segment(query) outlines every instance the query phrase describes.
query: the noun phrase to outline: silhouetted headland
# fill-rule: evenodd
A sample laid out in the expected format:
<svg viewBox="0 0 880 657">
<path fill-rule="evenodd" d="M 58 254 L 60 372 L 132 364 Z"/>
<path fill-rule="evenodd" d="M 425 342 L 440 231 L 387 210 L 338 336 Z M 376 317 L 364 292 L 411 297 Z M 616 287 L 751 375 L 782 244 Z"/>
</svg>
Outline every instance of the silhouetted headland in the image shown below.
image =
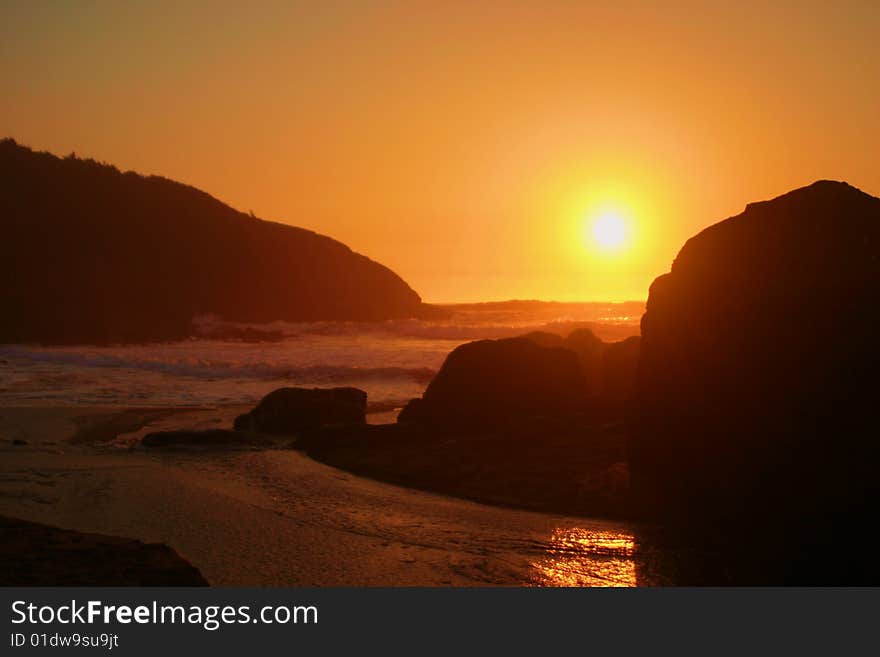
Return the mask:
<svg viewBox="0 0 880 657">
<path fill-rule="evenodd" d="M 7 138 L 0 142 L 0 277 L 5 282 L 0 291 L 0 342 L 38 342 L 59 343 L 149 341 L 183 338 L 193 334 L 192 320 L 195 315 L 212 314 L 228 320 L 247 322 L 333 320 L 369 321 L 420 316 L 437 311 L 422 303 L 417 293 L 392 271 L 332 239 L 301 228 L 265 221 L 235 210 L 195 188 L 153 175 L 147 177 L 93 161 L 35 152 Z"/>
<path fill-rule="evenodd" d="M 880 314 L 876 301 L 880 282 L 880 201 L 842 182 L 821 181 L 769 201 L 750 204 L 742 214 L 713 225 L 687 241 L 667 273 L 654 280 L 642 324 L 642 346 L 638 380 L 638 411 L 628 452 L 636 506 L 668 527 L 667 539 L 683 548 L 700 547 L 717 556 L 714 567 L 733 583 L 860 584 L 877 583 L 876 544 L 880 482 L 876 471 L 880 449 L 877 412 Z"/>
</svg>

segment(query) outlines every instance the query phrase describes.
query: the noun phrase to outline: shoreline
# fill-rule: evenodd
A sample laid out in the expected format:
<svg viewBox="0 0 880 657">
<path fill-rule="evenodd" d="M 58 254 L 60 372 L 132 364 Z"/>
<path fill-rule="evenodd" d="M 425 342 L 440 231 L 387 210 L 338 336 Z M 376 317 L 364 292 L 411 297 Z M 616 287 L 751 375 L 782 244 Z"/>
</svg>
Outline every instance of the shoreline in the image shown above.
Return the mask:
<svg viewBox="0 0 880 657">
<path fill-rule="evenodd" d="M 628 470 L 625 460 L 624 428 L 622 423 L 612 422 L 607 424 L 550 430 L 544 434 L 541 429 L 511 429 L 485 433 L 437 432 L 399 425 L 375 425 L 362 428 L 318 433 L 314 438 L 300 439 L 293 445 L 314 460 L 356 475 L 395 485 L 503 508 L 595 519 L 631 522 L 638 519 L 628 504 Z"/>
<path fill-rule="evenodd" d="M 230 420 L 240 406 L 204 409 L 150 409 L 161 414 L 111 441 L 96 444 L 70 440 L 86 424 L 94 436 L 107 437 L 117 425 L 107 417 L 127 413 L 126 429 L 144 409 L 61 407 L 0 407 L 0 450 L 4 459 L 0 481 L 0 514 L 83 532 L 123 536 L 149 543 L 165 543 L 200 571 L 211 585 L 425 586 L 634 584 L 648 582 L 633 556 L 633 528 L 622 522 L 490 506 L 451 496 L 404 488 L 326 465 L 296 450 L 166 450 L 128 449 L 143 433 L 167 427 L 180 428 L 182 418 L 198 428 Z M 613 556 L 595 546 L 591 537 L 574 550 L 556 545 L 572 532 L 614 543 Z"/>
<path fill-rule="evenodd" d="M 606 480 L 594 483 L 594 487 L 615 488 L 618 499 L 606 500 L 595 494 L 585 501 L 578 487 L 553 488 L 561 481 L 577 480 L 575 472 L 589 468 L 590 464 L 570 458 L 590 430 L 560 432 L 544 437 L 538 452 L 545 454 L 564 449 L 569 478 L 547 477 L 547 472 L 538 470 L 534 446 L 526 458 L 528 473 L 518 481 L 503 482 L 511 473 L 488 472 L 477 473 L 480 464 L 461 465 L 451 447 L 458 444 L 459 448 L 477 445 L 484 451 L 482 466 L 501 460 L 509 465 L 512 441 L 517 441 L 516 448 L 530 450 L 523 442 L 533 440 L 532 434 L 501 434 L 487 436 L 403 431 L 394 422 L 397 413 L 380 408 L 367 414 L 369 434 L 349 439 L 347 430 L 339 441 L 333 432 L 319 434 L 316 440 L 291 440 L 291 447 L 317 462 L 363 478 L 410 489 L 507 509 L 529 511 L 611 521 L 633 521 L 637 519 L 621 499 L 629 478 L 624 463 L 612 461 L 602 474 Z M 156 431 L 184 429 L 201 430 L 231 426 L 231 419 L 253 407 L 249 404 L 234 403 L 214 406 L 49 406 L 0 406 L 0 417 L 4 410 L 62 413 L 81 410 L 70 418 L 77 428 L 66 442 L 71 445 L 99 448 L 125 448 L 141 450 L 139 442 L 144 435 Z M 236 451 L 266 448 L 241 447 L 183 448 L 152 448 L 149 452 L 173 454 L 181 452 Z M 599 428 L 598 433 L 611 433 L 613 442 L 617 442 L 618 427 L 611 423 Z M 539 494 L 527 499 L 518 492 L 524 485 Z M 439 460 L 443 462 L 439 470 L 429 464 Z M 549 463 L 550 469 L 556 469 L 560 463 Z M 618 443 L 610 449 L 620 452 Z M 399 458 L 402 450 L 407 452 L 405 458 Z M 397 463 L 407 463 L 402 469 Z"/>
</svg>

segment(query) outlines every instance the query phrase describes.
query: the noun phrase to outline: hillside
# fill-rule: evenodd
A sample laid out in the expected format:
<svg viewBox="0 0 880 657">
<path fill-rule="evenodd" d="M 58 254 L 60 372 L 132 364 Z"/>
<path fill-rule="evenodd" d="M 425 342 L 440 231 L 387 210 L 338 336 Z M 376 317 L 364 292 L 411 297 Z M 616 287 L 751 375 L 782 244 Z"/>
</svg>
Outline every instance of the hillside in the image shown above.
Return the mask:
<svg viewBox="0 0 880 657">
<path fill-rule="evenodd" d="M 64 158 L 32 150 L 9 139 L 0 141 L 0 272 L 0 342 L 52 342 L 57 343 L 160 340 L 182 338 L 192 334 L 192 317 L 210 313 L 228 320 L 254 322 L 332 320 L 370 321 L 417 316 L 427 311 L 417 294 L 396 273 L 330 238 L 304 229 L 262 220 L 237 211 L 200 190 L 160 177 L 120 171 L 113 166 L 71 156 Z"/>
</svg>

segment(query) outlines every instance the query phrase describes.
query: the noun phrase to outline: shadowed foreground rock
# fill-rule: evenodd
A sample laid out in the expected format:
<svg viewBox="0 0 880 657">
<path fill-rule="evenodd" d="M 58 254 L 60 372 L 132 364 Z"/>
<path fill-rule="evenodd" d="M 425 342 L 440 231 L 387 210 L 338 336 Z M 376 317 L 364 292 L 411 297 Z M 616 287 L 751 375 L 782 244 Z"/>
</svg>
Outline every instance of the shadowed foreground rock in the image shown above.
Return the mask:
<svg viewBox="0 0 880 657">
<path fill-rule="evenodd" d="M 155 432 L 146 435 L 141 439 L 141 444 L 146 447 L 172 447 L 177 446 L 200 447 L 226 447 L 263 445 L 266 441 L 260 441 L 250 434 L 224 429 L 210 429 L 206 430 L 175 430 Z"/>
<path fill-rule="evenodd" d="M 570 414 L 585 410 L 587 395 L 586 382 L 575 353 L 560 347 L 544 347 L 527 338 L 510 338 L 497 340 L 483 340 L 461 345 L 450 353 L 435 378 L 431 381 L 421 399 L 411 401 L 401 412 L 398 421 L 440 427 L 465 426 L 473 428 L 499 426 L 527 418 Z"/>
<path fill-rule="evenodd" d="M 629 404 L 634 396 L 641 342 L 641 336 L 632 336 L 621 341 L 606 344 L 602 356 L 599 378 L 600 394 L 602 398 L 606 403 L 616 407 L 622 413 L 624 405 Z"/>
<path fill-rule="evenodd" d="M 398 417 L 400 422 L 425 426 L 483 428 L 499 427 L 531 418 L 553 418 L 553 423 L 575 414 L 585 414 L 595 420 L 616 421 L 623 418 L 625 407 L 633 395 L 640 340 L 638 335 L 616 343 L 603 343 L 589 329 L 577 329 L 565 337 L 552 333 L 537 331 L 515 338 L 479 341 L 463 345 L 451 352 L 437 375 L 430 383 L 422 398 L 410 401 Z"/>
<path fill-rule="evenodd" d="M 131 539 L 66 530 L 21 520 L 0 516 L 0 586 L 206 586 L 207 583 L 198 570 L 183 559 L 172 549 L 162 544 L 149 544 Z"/>
<path fill-rule="evenodd" d="M 404 486 L 456 496 L 491 504 L 592 517 L 628 517 L 630 513 L 627 497 L 628 475 L 625 460 L 625 436 L 623 422 L 594 424 L 582 416 L 566 418 L 542 418 L 533 422 L 508 423 L 494 428 L 426 427 L 410 423 L 324 428 L 302 434 L 293 445 L 315 459 L 350 472 Z"/>
<path fill-rule="evenodd" d="M 326 389 L 316 388 L 312 389 L 288 387 L 276 390 L 265 396 L 253 410 L 236 418 L 234 425 L 235 431 L 247 431 L 280 435 L 289 435 L 305 430 L 318 428 L 327 425 L 351 425 L 366 424 L 367 393 L 355 388 L 345 387 Z"/>
<path fill-rule="evenodd" d="M 722 562 L 735 583 L 877 583 L 880 579 L 876 562 L 880 451 L 877 414 L 880 319 L 877 296 L 880 285 L 880 200 L 840 182 L 821 181 L 767 202 L 749 204 L 744 213 L 711 226 L 685 243 L 669 272 L 654 281 L 642 322 L 642 343 L 638 387 L 638 415 L 628 449 L 636 505 L 679 529 L 670 533 L 691 544 L 703 544 L 724 555 Z"/>
</svg>

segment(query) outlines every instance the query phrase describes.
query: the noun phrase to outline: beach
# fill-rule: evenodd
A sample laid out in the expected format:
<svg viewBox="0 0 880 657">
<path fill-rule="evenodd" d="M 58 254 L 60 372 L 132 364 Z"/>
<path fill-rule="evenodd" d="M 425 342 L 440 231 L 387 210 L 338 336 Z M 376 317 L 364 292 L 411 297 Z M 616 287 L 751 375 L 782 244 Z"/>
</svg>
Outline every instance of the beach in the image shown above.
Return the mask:
<svg viewBox="0 0 880 657">
<path fill-rule="evenodd" d="M 224 429 L 269 392 L 283 386 L 355 386 L 368 392 L 367 422 L 394 424 L 399 409 L 410 399 L 420 395 L 451 349 L 468 340 L 518 335 L 531 330 L 568 331 L 587 322 L 609 340 L 636 333 L 641 304 L 543 304 L 514 302 L 456 307 L 452 318 L 374 323 L 331 322 L 237 326 L 205 318 L 203 328 L 211 337 L 169 343 L 52 346 L 0 344 L 0 515 L 67 529 L 165 544 L 197 568 L 212 586 L 351 585 L 631 585 L 646 578 L 637 572 L 633 529 L 625 523 L 584 519 L 616 510 L 596 499 L 582 473 L 597 471 L 592 458 L 620 461 L 618 428 L 596 430 L 592 449 L 574 449 L 584 438 L 550 431 L 539 445 L 529 436 L 495 438 L 450 446 L 450 436 L 396 438 L 393 425 L 379 430 L 380 438 L 355 445 L 326 436 L 294 451 L 282 440 L 274 448 L 146 449 L 139 442 L 149 432 L 185 429 Z M 229 336 L 259 329 L 275 337 L 261 341 L 243 341 Z M 561 460 L 547 454 L 576 454 Z"/>
<path fill-rule="evenodd" d="M 629 585 L 648 583 L 639 569 L 634 531 L 628 524 L 491 506 L 363 478 L 315 461 L 292 449 L 194 450 L 147 451 L 137 444 L 143 433 L 170 428 L 208 428 L 228 425 L 242 405 L 179 408 L 61 407 L 0 407 L 0 514 L 73 530 L 127 537 L 169 546 L 197 568 L 213 586 L 340 586 Z"/>
</svg>

